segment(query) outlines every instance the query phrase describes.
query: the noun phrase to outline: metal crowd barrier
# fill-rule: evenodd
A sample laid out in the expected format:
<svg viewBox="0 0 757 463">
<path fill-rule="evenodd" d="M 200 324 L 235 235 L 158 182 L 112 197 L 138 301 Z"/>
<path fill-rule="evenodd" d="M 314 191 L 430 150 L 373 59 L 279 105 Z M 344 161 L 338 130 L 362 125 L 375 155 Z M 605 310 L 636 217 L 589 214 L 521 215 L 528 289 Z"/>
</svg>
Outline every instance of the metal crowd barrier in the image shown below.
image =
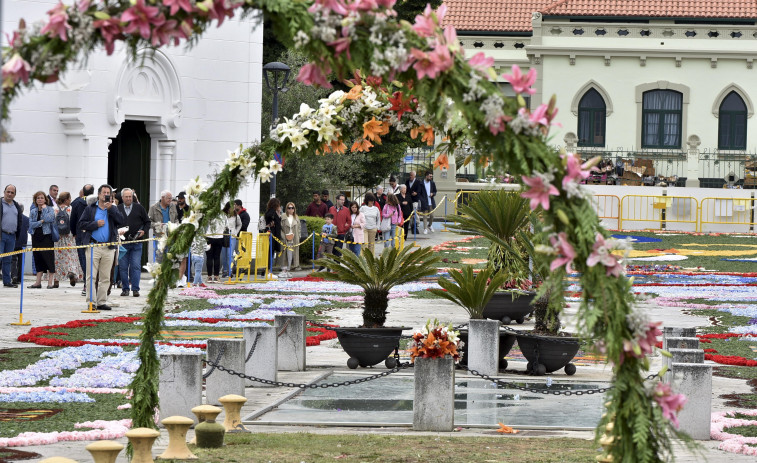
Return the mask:
<svg viewBox="0 0 757 463">
<path fill-rule="evenodd" d="M 641 222 L 646 224 L 641 229 L 665 229 L 668 223 L 684 223 L 693 224 L 694 231 L 698 231 L 698 219 L 699 203 L 695 198 L 682 196 L 648 195 L 628 195 L 621 198 L 618 228 L 622 231 L 624 222 Z"/>
</svg>

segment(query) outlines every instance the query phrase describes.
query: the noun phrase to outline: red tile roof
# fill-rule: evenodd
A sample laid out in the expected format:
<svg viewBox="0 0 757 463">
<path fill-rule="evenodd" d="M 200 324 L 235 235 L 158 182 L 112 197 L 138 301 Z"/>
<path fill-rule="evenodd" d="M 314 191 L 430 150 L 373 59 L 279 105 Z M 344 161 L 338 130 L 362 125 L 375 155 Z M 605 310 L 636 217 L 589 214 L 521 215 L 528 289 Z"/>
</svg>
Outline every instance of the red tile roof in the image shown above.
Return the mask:
<svg viewBox="0 0 757 463">
<path fill-rule="evenodd" d="M 603 16 L 626 17 L 658 17 L 681 18 L 719 18 L 752 19 L 757 18 L 757 0 L 559 0 L 540 10 L 545 15 L 572 16 Z"/>
<path fill-rule="evenodd" d="M 448 9 L 442 25 L 453 25 L 456 29 L 464 31 L 494 31 L 517 32 L 528 32 L 532 31 L 531 22 L 532 13 L 546 7 L 555 2 L 555 0 L 445 0 Z"/>
<path fill-rule="evenodd" d="M 445 0 L 448 10 L 442 24 L 452 25 L 459 30 L 469 31 L 530 32 L 532 12 L 539 11 L 548 16 L 578 16 L 708 18 L 757 19 L 757 0 Z"/>
</svg>

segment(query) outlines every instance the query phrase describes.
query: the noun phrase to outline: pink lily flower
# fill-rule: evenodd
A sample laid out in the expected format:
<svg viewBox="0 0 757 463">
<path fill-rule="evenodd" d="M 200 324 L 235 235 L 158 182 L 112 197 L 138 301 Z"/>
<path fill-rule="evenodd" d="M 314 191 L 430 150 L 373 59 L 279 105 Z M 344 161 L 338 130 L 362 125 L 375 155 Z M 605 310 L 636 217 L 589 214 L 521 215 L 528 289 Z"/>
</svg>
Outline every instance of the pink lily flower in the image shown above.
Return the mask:
<svg viewBox="0 0 757 463">
<path fill-rule="evenodd" d="M 339 54 L 346 52 L 347 58 L 351 60 L 350 51 L 351 37 L 342 37 L 334 41 L 327 43 L 328 46 L 334 47 L 336 53 Z"/>
<path fill-rule="evenodd" d="M 572 182 L 579 183 L 587 178 L 591 175 L 591 171 L 596 169 L 593 167 L 588 167 L 588 163 L 581 164 L 580 157 L 574 153 L 567 153 L 561 156 L 563 159 L 567 159 L 566 170 L 567 172 L 562 181 L 563 188 L 566 189 L 568 184 Z"/>
<path fill-rule="evenodd" d="M 66 12 L 67 6 L 60 2 L 60 3 L 46 13 L 51 17 L 49 21 L 40 32 L 42 34 L 47 34 L 53 37 L 58 36 L 63 41 L 67 41 L 67 31 L 72 29 L 68 22 L 68 16 Z"/>
<path fill-rule="evenodd" d="M 520 67 L 517 65 L 512 65 L 512 74 L 506 74 L 502 76 L 511 84 L 515 93 L 526 93 L 530 95 L 534 94 L 536 90 L 530 87 L 535 83 L 537 71 L 533 68 L 530 69 L 526 75 L 522 74 Z"/>
<path fill-rule="evenodd" d="M 190 0 L 163 0 L 163 4 L 168 7 L 170 7 L 170 15 L 175 15 L 179 10 L 183 10 L 190 13 L 194 10 L 194 8 Z"/>
<path fill-rule="evenodd" d="M 2 75 L 2 88 L 12 88 L 21 79 L 24 83 L 28 83 L 31 70 L 31 65 L 26 61 L 16 52 L 5 64 L 3 64 L 1 69 Z"/>
<path fill-rule="evenodd" d="M 512 120 L 512 117 L 504 115 L 500 116 L 489 125 L 489 129 L 492 135 L 496 135 L 501 132 L 504 132 L 506 128 L 506 124 Z"/>
<path fill-rule="evenodd" d="M 673 395 L 671 385 L 660 382 L 655 386 L 654 395 L 654 399 L 658 404 L 661 407 L 663 416 L 671 421 L 676 428 L 680 426 L 677 418 L 677 414 L 683 407 L 687 400 L 684 394 L 674 394 Z"/>
<path fill-rule="evenodd" d="M 561 232 L 555 236 L 550 236 L 550 244 L 557 250 L 558 257 L 553 260 L 550 265 L 550 271 L 554 271 L 564 265 L 566 272 L 571 273 L 571 265 L 576 256 L 576 252 L 570 243 L 565 232 Z"/>
<path fill-rule="evenodd" d="M 335 13 L 344 16 L 348 16 L 349 12 L 344 3 L 340 0 L 316 0 L 312 6 L 307 10 L 311 13 L 314 13 L 318 8 L 319 6 L 324 9 L 329 10 Z"/>
<path fill-rule="evenodd" d="M 307 85 L 315 85 L 326 88 L 331 88 L 332 86 L 328 80 L 326 80 L 326 74 L 330 73 L 331 71 L 330 67 L 326 64 L 323 70 L 314 63 L 308 63 L 301 68 L 297 78 L 297 81 L 304 83 Z"/>
<path fill-rule="evenodd" d="M 346 5 L 347 9 L 354 12 L 361 11 L 372 11 L 378 8 L 378 4 L 377 4 L 376 0 L 356 0 Z"/>
<path fill-rule="evenodd" d="M 120 19 L 116 17 L 114 17 L 107 19 L 94 21 L 93 25 L 96 29 L 100 29 L 100 33 L 103 38 L 107 54 L 110 55 L 114 52 L 114 43 L 116 39 L 122 37 L 123 32 Z"/>
<path fill-rule="evenodd" d="M 166 21 L 157 27 L 153 28 L 152 32 L 151 41 L 152 45 L 156 47 L 163 45 L 168 45 L 173 39 L 175 47 L 180 44 L 180 37 L 181 33 L 179 29 L 176 29 L 177 21 L 173 19 Z"/>
<path fill-rule="evenodd" d="M 441 22 L 446 13 L 447 7 L 443 4 L 440 6 L 435 15 L 429 3 L 427 5 L 422 15 L 417 15 L 412 29 L 422 37 L 431 37 L 435 35 L 436 28 Z"/>
<path fill-rule="evenodd" d="M 138 0 L 135 4 L 124 12 L 121 16 L 120 20 L 127 24 L 123 31 L 124 33 L 129 34 L 139 31 L 142 38 L 146 39 L 150 39 L 150 30 L 152 25 L 158 26 L 162 24 L 165 20 L 158 7 L 154 7 L 145 5 L 145 0 Z"/>
<path fill-rule="evenodd" d="M 611 253 L 612 247 L 607 244 L 604 237 L 600 233 L 596 233 L 596 240 L 593 247 L 593 251 L 587 259 L 587 266 L 592 267 L 599 263 L 600 263 L 606 267 L 606 276 L 612 275 L 619 277 L 623 271 L 623 267 L 620 262 L 619 258 Z"/>
<path fill-rule="evenodd" d="M 550 204 L 549 195 L 559 196 L 559 190 L 547 180 L 543 174 L 538 174 L 538 173 L 531 177 L 522 176 L 522 179 L 525 184 L 531 188 L 528 191 L 521 193 L 521 197 L 530 198 L 530 207 L 533 211 L 540 205 L 545 210 L 549 210 Z"/>
<path fill-rule="evenodd" d="M 652 322 L 648 324 L 647 331 L 637 339 L 632 341 L 627 339 L 623 341 L 623 350 L 626 356 L 640 358 L 653 353 L 657 343 L 658 343 L 658 337 L 662 335 L 662 331 L 658 328 L 662 325 L 662 322 Z M 622 364 L 624 357 L 621 357 L 620 362 Z"/>
<path fill-rule="evenodd" d="M 396 4 L 396 0 L 377 0 L 378 5 L 383 7 L 387 9 L 391 9 Z"/>
<path fill-rule="evenodd" d="M 91 5 L 91 0 L 79 0 L 77 4 L 77 9 L 80 11 L 84 11 L 88 10 Z"/>
<path fill-rule="evenodd" d="M 488 57 L 482 52 L 480 52 L 475 55 L 469 60 L 468 59 L 468 64 L 475 69 L 481 71 L 485 71 L 489 68 L 494 65 L 494 60 L 492 57 Z"/>
<path fill-rule="evenodd" d="M 452 67 L 453 61 L 448 48 L 443 45 L 438 45 L 435 49 L 428 53 L 426 53 L 421 50 L 415 48 L 411 49 L 411 59 L 416 60 L 413 66 L 417 73 L 419 80 L 426 76 L 432 79 L 436 78 L 440 73 Z"/>
</svg>

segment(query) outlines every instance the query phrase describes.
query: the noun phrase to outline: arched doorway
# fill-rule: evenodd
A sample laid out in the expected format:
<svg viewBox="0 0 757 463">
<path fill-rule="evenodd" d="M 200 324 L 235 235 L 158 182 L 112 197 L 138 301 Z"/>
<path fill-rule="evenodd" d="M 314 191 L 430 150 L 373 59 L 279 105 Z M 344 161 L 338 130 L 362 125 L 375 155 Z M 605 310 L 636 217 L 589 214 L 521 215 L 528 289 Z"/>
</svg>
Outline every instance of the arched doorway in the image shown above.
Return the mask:
<svg viewBox="0 0 757 463">
<path fill-rule="evenodd" d="M 151 140 L 143 121 L 126 120 L 122 123 L 118 134 L 115 138 L 111 138 L 108 155 L 108 183 L 119 191 L 127 187 L 134 190 L 140 203 L 145 209 L 149 209 L 150 193 L 150 178 Z M 148 250 L 152 246 L 143 246 L 142 264 L 147 263 Z"/>
</svg>

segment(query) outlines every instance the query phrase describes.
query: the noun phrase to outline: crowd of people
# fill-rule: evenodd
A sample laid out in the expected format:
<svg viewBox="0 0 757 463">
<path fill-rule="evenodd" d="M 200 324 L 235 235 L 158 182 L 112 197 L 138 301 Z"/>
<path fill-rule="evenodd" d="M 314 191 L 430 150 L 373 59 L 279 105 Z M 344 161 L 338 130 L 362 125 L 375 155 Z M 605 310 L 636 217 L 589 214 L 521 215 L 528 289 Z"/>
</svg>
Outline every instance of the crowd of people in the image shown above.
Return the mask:
<svg viewBox="0 0 757 463">
<path fill-rule="evenodd" d="M 32 249 L 32 272 L 36 278 L 29 289 L 42 289 L 45 277 L 48 289 L 60 288 L 60 281 L 68 280 L 71 286 L 84 281 L 83 297 L 87 295 L 87 274 L 92 271 L 92 300 L 98 310 L 112 310 L 106 301 L 113 285 L 121 289 L 121 296 L 139 297 L 144 242 L 152 229 L 153 237 L 160 238 L 165 234 L 169 223 L 180 223 L 185 214 L 189 213 L 184 191 L 175 196 L 169 191 L 161 192 L 160 198 L 146 210 L 140 203 L 134 190 L 125 188 L 117 192 L 107 184 L 100 185 L 96 193 L 93 184 L 84 185 L 74 200 L 69 192 L 60 192 L 58 185 L 51 185 L 47 194 L 41 190 L 33 194 L 28 216 L 24 214 L 24 205 L 16 198 L 17 190 L 13 184 L 5 186 L 0 206 L 0 221 L 2 232 L 0 254 L 21 250 L 31 245 Z M 188 261 L 192 263 L 195 283 L 203 286 L 202 274 L 203 264 L 207 267 L 208 281 L 215 282 L 232 271 L 230 252 L 235 246 L 235 238 L 249 227 L 250 216 L 238 198 L 224 207 L 225 216 L 212 222 L 192 243 L 191 255 L 179 256 L 181 260 L 179 270 L 182 277 L 177 286 L 186 286 Z M 23 281 L 23 253 L 0 258 L 3 287 L 16 289 Z M 153 254 L 156 261 L 162 261 L 162 255 L 154 241 Z M 103 244 L 76 250 L 75 246 Z"/>
<path fill-rule="evenodd" d="M 376 187 L 375 192 L 368 192 L 361 202 L 347 200 L 345 194 L 339 193 L 334 202 L 330 201 L 328 190 L 313 192 L 311 201 L 303 215 L 324 218 L 326 222 L 321 231 L 321 243 L 318 253 L 319 258 L 327 254 L 339 255 L 345 244 L 349 250 L 359 255 L 364 248 L 375 254 L 375 243 L 379 238 L 385 242 L 385 247 L 394 247 L 398 227 L 402 227 L 406 237 L 412 221 L 406 220 L 415 211 L 423 213 L 423 234 L 433 233 L 433 210 L 436 206 L 435 198 L 437 191 L 432 172 L 426 172 L 423 180 L 419 180 L 413 170 L 405 184 L 399 186 L 395 177 L 390 177 L 387 191 L 381 186 Z M 289 201 L 283 209 L 279 198 L 270 198 L 259 228 L 259 232 L 270 232 L 281 240 L 272 240 L 273 252 L 281 269 L 280 278 L 290 278 L 292 270 L 299 270 L 299 254 L 297 250 L 301 235 L 301 226 L 295 204 Z"/>
</svg>

